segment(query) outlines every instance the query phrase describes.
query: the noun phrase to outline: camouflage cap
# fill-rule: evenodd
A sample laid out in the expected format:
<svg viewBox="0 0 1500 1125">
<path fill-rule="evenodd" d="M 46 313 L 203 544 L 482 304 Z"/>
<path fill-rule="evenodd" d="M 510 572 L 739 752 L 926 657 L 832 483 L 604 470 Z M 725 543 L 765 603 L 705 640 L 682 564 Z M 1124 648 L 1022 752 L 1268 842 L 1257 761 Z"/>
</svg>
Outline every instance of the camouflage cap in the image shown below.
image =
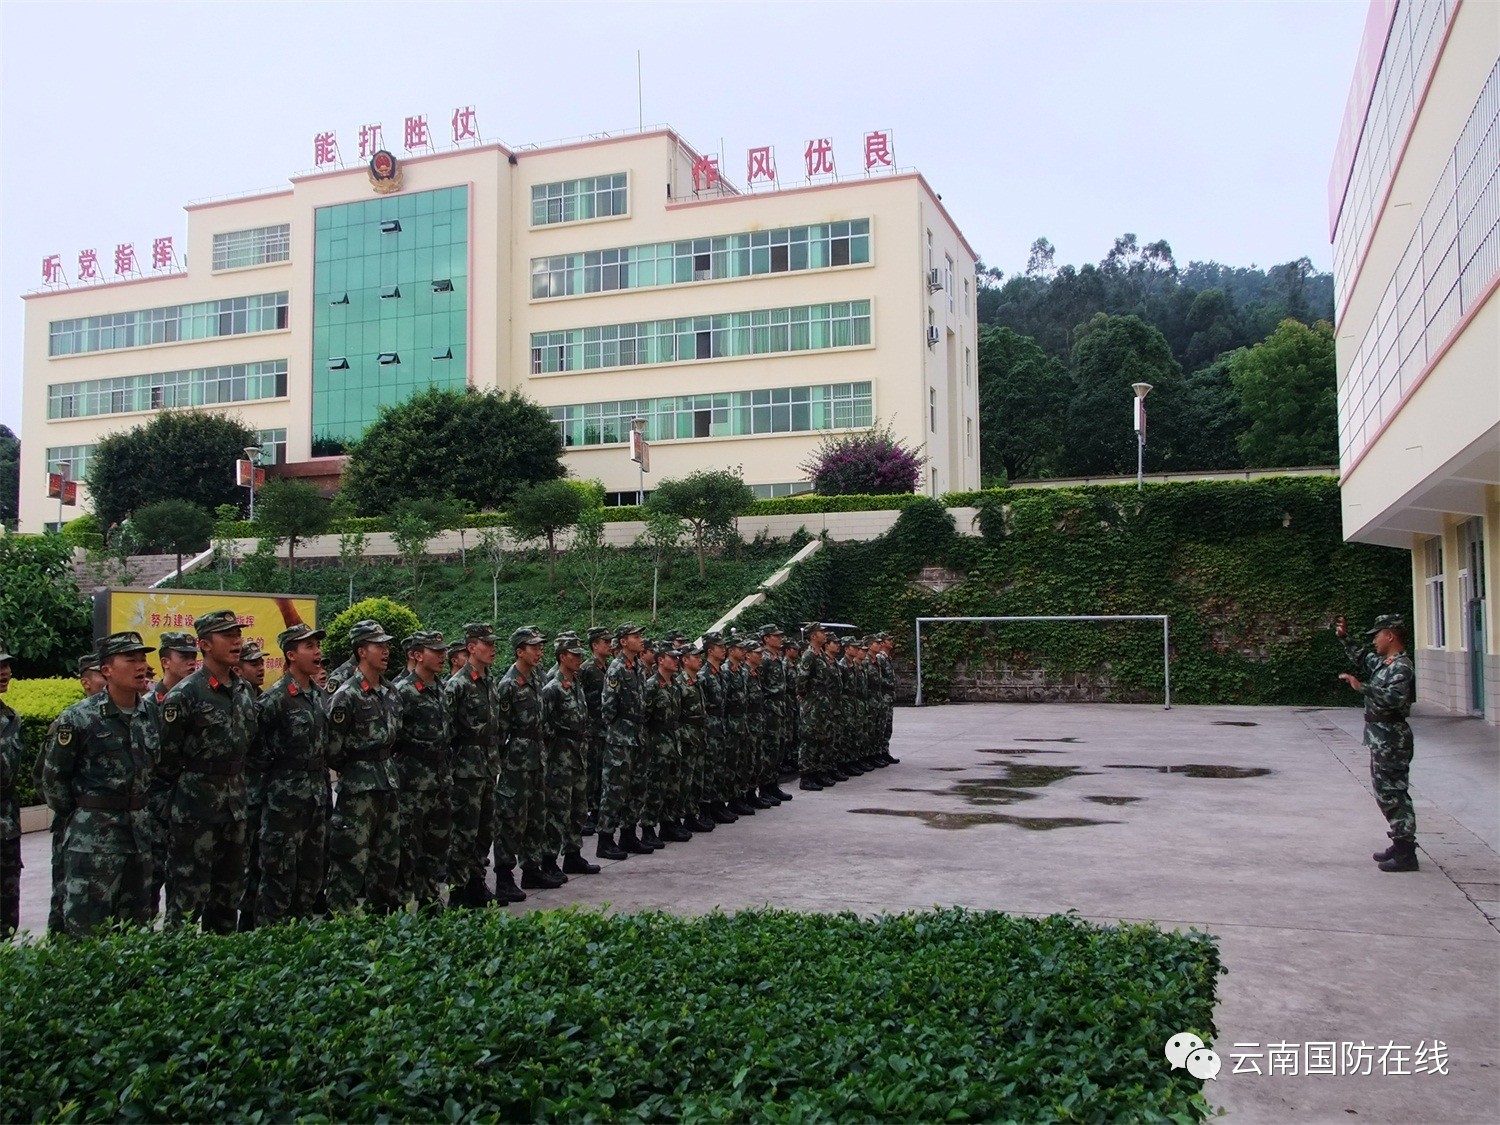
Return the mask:
<svg viewBox="0 0 1500 1125">
<path fill-rule="evenodd" d="M 778 625 L 772 624 L 763 624 L 758 631 L 758 635 L 763 639 L 774 636 L 777 637 L 784 637 L 784 632 Z"/>
<path fill-rule="evenodd" d="M 687 638 L 685 634 L 679 630 L 674 630 L 667 631 L 664 635 L 664 640 L 670 642 L 681 641 L 685 641 Z"/>
<path fill-rule="evenodd" d="M 463 629 L 465 642 L 478 640 L 494 643 L 495 637 L 492 625 L 487 622 L 473 622 L 464 624 Z"/>
<path fill-rule="evenodd" d="M 747 639 L 743 646 L 747 654 L 754 653 L 759 653 L 763 651 L 763 646 L 758 640 L 752 639 Z"/>
<path fill-rule="evenodd" d="M 700 639 L 700 644 L 704 651 L 711 647 L 723 645 L 725 642 L 722 634 L 717 631 L 711 630 L 704 633 Z"/>
<path fill-rule="evenodd" d="M 541 631 L 533 626 L 522 626 L 513 631 L 510 641 L 512 650 L 530 645 L 540 645 L 545 643 L 545 638 Z"/>
<path fill-rule="evenodd" d="M 155 647 L 147 646 L 138 632 L 126 631 L 111 634 L 98 642 L 97 655 L 99 660 L 118 655 L 131 654 L 143 654 L 156 651 Z"/>
<path fill-rule="evenodd" d="M 803 623 L 801 627 L 804 635 L 809 635 L 814 632 L 822 631 L 826 632 L 822 623 L 817 621 L 809 621 Z"/>
<path fill-rule="evenodd" d="M 737 632 L 731 632 L 724 642 L 728 648 L 745 648 L 747 642 L 745 637 Z"/>
<path fill-rule="evenodd" d="M 303 642 L 310 640 L 316 640 L 321 641 L 326 635 L 326 631 L 313 629 L 303 623 L 299 623 L 288 628 L 279 633 L 277 639 L 277 645 L 284 654 L 291 648 Z"/>
<path fill-rule="evenodd" d="M 704 645 L 698 643 L 688 642 L 682 649 L 678 650 L 679 657 L 703 657 L 705 653 Z"/>
<path fill-rule="evenodd" d="M 241 624 L 235 612 L 229 609 L 222 609 L 199 615 L 194 622 L 196 635 L 200 638 L 216 633 L 226 632 L 241 629 Z"/>
<path fill-rule="evenodd" d="M 159 634 L 159 650 L 163 652 L 175 652 L 189 655 L 198 656 L 198 647 L 193 634 L 187 632 L 170 631 Z"/>
<path fill-rule="evenodd" d="M 615 639 L 622 639 L 627 636 L 633 634 L 644 635 L 644 627 L 636 625 L 635 623 L 627 621 L 617 626 L 614 632 Z"/>
<path fill-rule="evenodd" d="M 561 634 L 554 640 L 554 656 L 558 658 L 564 655 L 576 655 L 582 657 L 590 655 L 575 635 L 569 634 Z"/>
<path fill-rule="evenodd" d="M 239 662 L 244 663 L 256 662 L 265 660 L 265 654 L 260 645 L 254 641 L 247 641 L 242 647 Z"/>
<path fill-rule="evenodd" d="M 461 638 L 448 643 L 447 648 L 447 653 L 451 656 L 460 652 L 466 651 L 467 642 Z"/>
<path fill-rule="evenodd" d="M 404 643 L 405 651 L 412 652 L 424 649 L 445 652 L 449 649 L 442 633 L 438 631 L 419 630 L 410 635 Z"/>
<path fill-rule="evenodd" d="M 658 657 L 669 657 L 676 658 L 680 655 L 680 651 L 670 640 L 663 640 L 657 646 L 655 651 Z"/>
<path fill-rule="evenodd" d="M 606 627 L 591 627 L 587 633 L 587 638 L 590 645 L 591 645 L 602 639 L 609 639 L 612 635 L 611 630 Z"/>
<path fill-rule="evenodd" d="M 385 632 L 384 628 L 378 621 L 367 619 L 356 622 L 351 628 L 349 635 L 349 642 L 352 647 L 370 643 L 390 643 L 394 638 Z"/>
<path fill-rule="evenodd" d="M 100 660 L 97 650 L 83 654 L 78 659 L 76 663 L 77 671 L 79 675 L 89 671 L 98 671 Z"/>
<path fill-rule="evenodd" d="M 1373 637 L 1381 631 L 1388 629 L 1399 631 L 1404 634 L 1407 629 L 1407 624 L 1404 616 L 1397 614 L 1385 614 L 1377 617 L 1372 627 L 1364 633 L 1368 637 Z"/>
<path fill-rule="evenodd" d="M 2 637 L 0 640 L 0 663 L 10 662 L 12 658 L 6 649 L 5 643 Z"/>
</svg>

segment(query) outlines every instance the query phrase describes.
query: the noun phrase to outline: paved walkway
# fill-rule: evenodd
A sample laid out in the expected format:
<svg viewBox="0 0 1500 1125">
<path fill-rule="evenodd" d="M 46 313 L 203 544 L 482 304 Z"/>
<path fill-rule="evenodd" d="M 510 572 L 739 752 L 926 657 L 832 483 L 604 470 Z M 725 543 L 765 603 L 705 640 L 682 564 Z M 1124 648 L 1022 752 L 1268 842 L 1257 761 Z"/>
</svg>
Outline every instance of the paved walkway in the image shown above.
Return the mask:
<svg viewBox="0 0 1500 1125">
<path fill-rule="evenodd" d="M 1221 980 L 1215 1046 L 1224 1063 L 1209 1097 L 1238 1121 L 1493 1121 L 1500 1110 L 1500 936 L 1493 920 L 1500 874 L 1495 842 L 1500 805 L 1500 747 L 1493 727 L 1424 715 L 1415 720 L 1421 872 L 1398 875 L 1378 873 L 1368 853 L 1384 845 L 1384 825 L 1370 796 L 1357 712 L 1279 708 L 1160 708 L 1093 705 L 970 705 L 898 710 L 896 751 L 903 764 L 865 776 L 648 857 L 636 857 L 527 901 L 525 909 L 579 903 L 692 912 L 772 904 L 793 909 L 868 913 L 955 904 L 1041 915 L 1070 910 L 1095 921 L 1139 920 L 1217 934 L 1228 972 Z M 1307 1043 L 1369 1044 L 1369 1075 L 1305 1074 Z M 45 914 L 45 834 L 27 836 L 24 920 L 34 927 Z M 1446 1044 L 1445 1074 L 1431 1073 L 1433 1041 Z M 1272 1056 L 1296 1059 L 1296 1074 L 1269 1073 Z"/>
</svg>

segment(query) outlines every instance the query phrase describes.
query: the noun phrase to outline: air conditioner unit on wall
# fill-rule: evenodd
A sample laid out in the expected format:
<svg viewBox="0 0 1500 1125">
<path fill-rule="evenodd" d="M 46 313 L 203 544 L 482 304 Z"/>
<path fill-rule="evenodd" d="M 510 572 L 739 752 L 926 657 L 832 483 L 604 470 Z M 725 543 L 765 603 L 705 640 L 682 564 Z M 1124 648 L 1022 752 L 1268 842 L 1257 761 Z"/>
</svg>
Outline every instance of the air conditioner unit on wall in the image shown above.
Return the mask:
<svg viewBox="0 0 1500 1125">
<path fill-rule="evenodd" d="M 943 279 L 941 270 L 934 268 L 929 271 L 928 285 L 930 292 L 936 292 L 944 288 Z"/>
<path fill-rule="evenodd" d="M 930 326 L 927 331 L 927 342 L 929 347 L 935 347 L 941 341 L 941 329 L 935 326 Z"/>
</svg>

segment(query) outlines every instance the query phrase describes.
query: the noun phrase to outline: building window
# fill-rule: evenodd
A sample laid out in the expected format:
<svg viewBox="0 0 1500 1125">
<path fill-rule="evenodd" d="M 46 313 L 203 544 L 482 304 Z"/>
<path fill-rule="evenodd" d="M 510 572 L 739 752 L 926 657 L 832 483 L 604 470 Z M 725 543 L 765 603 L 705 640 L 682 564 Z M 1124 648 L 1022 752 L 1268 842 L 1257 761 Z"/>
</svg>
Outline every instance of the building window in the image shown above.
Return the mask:
<svg viewBox="0 0 1500 1125">
<path fill-rule="evenodd" d="M 93 444 L 46 448 L 46 473 L 62 473 L 67 480 L 82 481 L 86 479 L 92 456 L 96 447 Z"/>
<path fill-rule="evenodd" d="M 532 226 L 538 226 L 625 215 L 627 211 L 627 173 L 609 175 L 536 185 L 531 188 Z"/>
<path fill-rule="evenodd" d="M 928 276 L 935 269 L 934 246 L 934 240 L 932 231 L 930 229 L 926 231 L 927 263 Z"/>
<path fill-rule="evenodd" d="M 646 437 L 651 441 L 713 438 L 870 427 L 873 423 L 872 383 L 850 383 L 718 393 L 549 407 L 567 448 L 622 444 L 627 441 L 633 418 L 646 418 Z"/>
<path fill-rule="evenodd" d="M 200 406 L 283 397 L 287 395 L 287 360 L 269 361 L 55 384 L 48 388 L 48 419 L 62 419 L 130 412 Z"/>
<path fill-rule="evenodd" d="M 1424 557 L 1427 621 L 1427 643 L 1430 648 L 1446 648 L 1446 625 L 1444 611 L 1444 587 L 1443 546 L 1441 536 L 1427 541 L 1424 547 Z"/>
<path fill-rule="evenodd" d="M 811 481 L 797 481 L 799 482 L 750 485 L 752 493 L 756 499 L 771 499 L 810 493 L 814 490 Z"/>
<path fill-rule="evenodd" d="M 49 329 L 49 355 L 58 356 L 278 330 L 288 327 L 288 295 L 286 291 L 50 322 Z"/>
<path fill-rule="evenodd" d="M 285 428 L 279 428 L 257 431 L 256 440 L 261 449 L 260 466 L 285 464 L 286 459 L 286 450 L 287 432 Z"/>
<path fill-rule="evenodd" d="M 936 433 L 936 423 L 937 393 L 936 388 L 929 387 L 930 432 Z"/>
<path fill-rule="evenodd" d="M 952 257 L 945 255 L 944 287 L 946 294 L 948 312 L 952 315 L 955 311 L 954 263 Z"/>
<path fill-rule="evenodd" d="M 289 261 L 289 223 L 271 226 L 230 232 L 217 233 L 213 237 L 211 270 L 216 271 Z"/>
<path fill-rule="evenodd" d="M 1460 606 L 1462 625 L 1460 633 L 1460 648 L 1466 650 L 1470 647 L 1471 632 L 1475 628 L 1472 615 L 1480 612 L 1482 621 L 1482 605 L 1476 608 L 1475 602 L 1482 603 L 1485 597 L 1486 583 L 1485 560 L 1482 517 L 1474 517 L 1461 524 L 1458 529 L 1460 556 Z"/>
<path fill-rule="evenodd" d="M 860 219 L 602 250 L 534 259 L 531 263 L 532 297 L 537 299 L 683 284 L 700 281 L 806 271 L 870 262 L 870 220 Z"/>
<path fill-rule="evenodd" d="M 964 379 L 965 387 L 971 386 L 972 374 L 972 350 L 966 347 L 964 358 Z"/>
<path fill-rule="evenodd" d="M 871 301 L 858 301 L 791 307 L 536 333 L 531 334 L 531 374 L 547 374 L 742 356 L 771 354 L 868 345 L 871 341 Z"/>
<path fill-rule="evenodd" d="M 971 313 L 970 296 L 970 282 L 968 278 L 963 278 L 963 314 L 967 316 Z"/>
<path fill-rule="evenodd" d="M 966 457 L 972 459 L 974 454 L 973 445 L 973 425 L 972 418 L 966 418 L 965 425 L 966 445 Z"/>
</svg>

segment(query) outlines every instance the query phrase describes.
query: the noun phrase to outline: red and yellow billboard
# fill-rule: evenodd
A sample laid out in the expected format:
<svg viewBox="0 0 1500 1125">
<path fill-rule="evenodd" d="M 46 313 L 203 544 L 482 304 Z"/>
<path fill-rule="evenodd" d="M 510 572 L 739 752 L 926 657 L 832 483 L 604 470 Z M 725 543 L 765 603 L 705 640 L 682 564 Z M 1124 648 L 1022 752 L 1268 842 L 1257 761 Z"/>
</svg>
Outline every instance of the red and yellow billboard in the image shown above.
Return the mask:
<svg viewBox="0 0 1500 1125">
<path fill-rule="evenodd" d="M 275 642 L 278 633 L 298 622 L 317 628 L 316 598 L 257 593 L 126 588 L 99 591 L 95 597 L 95 636 L 124 631 L 140 632 L 148 645 L 158 646 L 160 633 L 167 631 L 193 631 L 193 623 L 198 615 L 221 609 L 234 610 L 241 624 L 244 640 L 259 643 L 266 654 L 267 684 L 281 675 L 284 657 Z M 156 653 L 147 656 L 155 674 L 161 672 Z"/>
</svg>

